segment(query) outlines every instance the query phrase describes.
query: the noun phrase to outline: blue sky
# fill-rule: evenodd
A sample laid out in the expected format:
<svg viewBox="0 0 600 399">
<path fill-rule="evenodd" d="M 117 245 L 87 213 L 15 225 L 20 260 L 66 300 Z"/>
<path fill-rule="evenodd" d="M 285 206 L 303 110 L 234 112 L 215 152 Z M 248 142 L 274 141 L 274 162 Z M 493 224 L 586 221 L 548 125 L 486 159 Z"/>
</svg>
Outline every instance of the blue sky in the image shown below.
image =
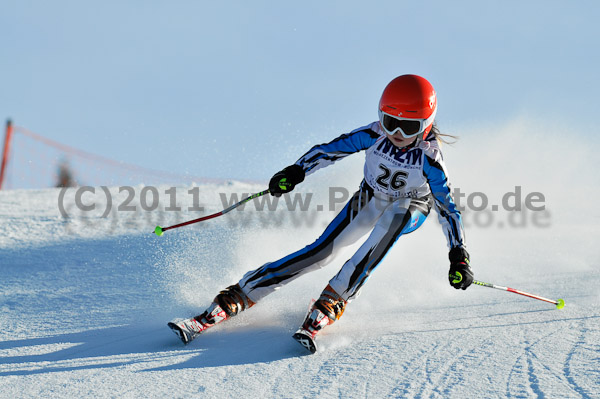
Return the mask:
<svg viewBox="0 0 600 399">
<path fill-rule="evenodd" d="M 427 77 L 437 89 L 439 102 L 438 120 L 441 128 L 458 135 L 463 128 L 526 117 L 566 124 L 575 122 L 582 131 L 590 128 L 597 106 L 600 35 L 598 25 L 600 5 L 595 1 L 560 2 L 556 1 L 446 2 L 379 1 L 375 2 L 321 1 L 290 2 L 116 1 L 90 2 L 5 1 L 0 16 L 0 46 L 3 60 L 0 77 L 0 118 L 12 117 L 16 124 L 63 143 L 116 159 L 172 172 L 219 178 L 267 179 L 280 168 L 295 161 L 310 146 L 377 119 L 378 98 L 386 83 L 399 74 L 414 73 Z"/>
</svg>

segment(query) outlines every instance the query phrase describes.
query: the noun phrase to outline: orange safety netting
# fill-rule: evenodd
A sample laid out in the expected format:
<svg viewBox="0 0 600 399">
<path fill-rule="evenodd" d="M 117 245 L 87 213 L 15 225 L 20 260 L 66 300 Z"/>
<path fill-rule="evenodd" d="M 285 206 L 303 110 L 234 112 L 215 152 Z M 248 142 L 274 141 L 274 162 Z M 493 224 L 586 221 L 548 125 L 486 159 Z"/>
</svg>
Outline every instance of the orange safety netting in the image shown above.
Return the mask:
<svg viewBox="0 0 600 399">
<path fill-rule="evenodd" d="M 99 155 L 60 143 L 19 126 L 14 126 L 2 189 L 35 188 L 74 186 L 86 185 L 90 186 L 113 185 L 158 184 L 168 184 L 215 181 L 217 180 L 183 174 L 172 173 L 140 166 Z"/>
</svg>

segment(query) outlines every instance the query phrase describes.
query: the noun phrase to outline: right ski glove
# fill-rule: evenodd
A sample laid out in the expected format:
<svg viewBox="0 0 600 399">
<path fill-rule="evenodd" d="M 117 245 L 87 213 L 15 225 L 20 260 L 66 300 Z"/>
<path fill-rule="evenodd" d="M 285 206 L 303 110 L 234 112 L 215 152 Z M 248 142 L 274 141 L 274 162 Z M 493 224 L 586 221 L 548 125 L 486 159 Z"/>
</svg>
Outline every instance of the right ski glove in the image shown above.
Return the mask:
<svg viewBox="0 0 600 399">
<path fill-rule="evenodd" d="M 468 253 L 463 247 L 455 247 L 450 250 L 449 255 L 450 262 L 449 279 L 450 285 L 456 289 L 462 289 L 464 290 L 472 284 L 474 277 L 473 273 L 469 265 L 469 260 L 470 258 Z"/>
<path fill-rule="evenodd" d="M 269 190 L 271 195 L 279 197 L 283 194 L 290 192 L 295 188 L 295 186 L 303 181 L 305 177 L 305 172 L 301 166 L 293 164 L 276 173 L 271 179 L 269 183 Z"/>
</svg>

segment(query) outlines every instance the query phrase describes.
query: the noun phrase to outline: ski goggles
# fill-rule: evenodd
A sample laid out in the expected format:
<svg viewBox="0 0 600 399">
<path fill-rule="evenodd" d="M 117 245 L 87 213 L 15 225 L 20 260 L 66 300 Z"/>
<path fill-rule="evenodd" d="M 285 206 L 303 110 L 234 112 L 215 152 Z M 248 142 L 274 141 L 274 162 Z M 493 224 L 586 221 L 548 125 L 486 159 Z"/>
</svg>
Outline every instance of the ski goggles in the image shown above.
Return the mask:
<svg viewBox="0 0 600 399">
<path fill-rule="evenodd" d="M 391 115 L 380 110 L 379 111 L 379 117 L 381 125 L 385 132 L 390 135 L 393 135 L 400 132 L 404 138 L 410 138 L 422 133 L 433 123 L 437 109 L 437 106 L 432 115 L 425 119 L 405 118 Z"/>
</svg>

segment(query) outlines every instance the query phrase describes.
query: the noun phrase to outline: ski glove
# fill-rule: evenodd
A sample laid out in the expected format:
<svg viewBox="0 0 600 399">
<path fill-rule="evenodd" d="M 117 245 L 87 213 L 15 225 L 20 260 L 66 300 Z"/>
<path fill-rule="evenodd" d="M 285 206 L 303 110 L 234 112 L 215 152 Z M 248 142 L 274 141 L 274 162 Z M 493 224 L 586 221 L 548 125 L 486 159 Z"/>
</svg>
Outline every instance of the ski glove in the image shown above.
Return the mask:
<svg viewBox="0 0 600 399">
<path fill-rule="evenodd" d="M 271 179 L 269 183 L 269 190 L 271 195 L 278 197 L 293 190 L 295 186 L 303 181 L 305 177 L 305 172 L 301 166 L 295 164 L 285 168 L 281 171 L 276 173 Z"/>
<path fill-rule="evenodd" d="M 474 277 L 473 273 L 469 265 L 469 260 L 470 258 L 468 253 L 463 247 L 455 247 L 450 250 L 449 255 L 450 262 L 449 279 L 450 285 L 456 289 L 462 289 L 464 290 L 472 284 Z"/>
</svg>

